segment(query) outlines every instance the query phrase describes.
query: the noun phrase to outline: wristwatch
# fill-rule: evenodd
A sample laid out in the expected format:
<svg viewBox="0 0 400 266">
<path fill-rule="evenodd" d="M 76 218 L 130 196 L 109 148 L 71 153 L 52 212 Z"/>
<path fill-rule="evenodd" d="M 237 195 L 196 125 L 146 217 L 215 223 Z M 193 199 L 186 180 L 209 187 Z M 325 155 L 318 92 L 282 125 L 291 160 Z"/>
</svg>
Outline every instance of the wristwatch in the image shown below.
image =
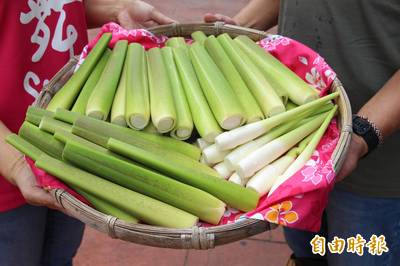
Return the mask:
<svg viewBox="0 0 400 266">
<path fill-rule="evenodd" d="M 373 122 L 371 122 L 368 118 L 361 116 L 357 115 L 353 115 L 352 119 L 353 125 L 353 133 L 354 133 L 363 138 L 366 143 L 368 147 L 368 151 L 366 155 L 364 157 L 367 155 L 380 145 L 383 144 L 383 140 L 382 135 L 380 131 Z"/>
</svg>

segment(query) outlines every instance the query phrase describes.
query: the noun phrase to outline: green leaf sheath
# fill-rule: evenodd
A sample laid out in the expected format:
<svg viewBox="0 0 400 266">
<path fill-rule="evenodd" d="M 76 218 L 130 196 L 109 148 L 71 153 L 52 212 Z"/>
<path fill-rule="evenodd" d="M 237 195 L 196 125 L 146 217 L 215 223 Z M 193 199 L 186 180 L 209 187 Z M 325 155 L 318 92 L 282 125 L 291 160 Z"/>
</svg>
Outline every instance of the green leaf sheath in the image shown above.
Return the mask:
<svg viewBox="0 0 400 266">
<path fill-rule="evenodd" d="M 6 137 L 6 142 L 13 146 L 15 148 L 22 153 L 33 160 L 36 161 L 42 153 L 42 151 L 38 148 L 23 138 L 15 134 L 10 135 Z"/>
<path fill-rule="evenodd" d="M 128 188 L 181 209 L 189 212 L 210 223 L 217 224 L 224 213 L 225 208 L 225 204 L 213 196 L 203 191 L 182 183 L 137 164 L 121 160 L 109 154 L 95 150 L 88 146 L 77 143 L 70 143 L 68 141 L 63 154 L 64 159 L 76 165 L 81 168 L 98 175 L 124 187 Z"/>
<path fill-rule="evenodd" d="M 189 228 L 197 223 L 198 218 L 193 215 L 157 200 L 122 187 L 111 182 L 79 169 L 61 161 L 42 154 L 36 162 L 36 166 L 50 174 L 55 176 L 67 184 L 83 190 L 129 213 L 140 220 L 151 225 L 161 226 L 173 228 Z"/>
<path fill-rule="evenodd" d="M 251 91 L 254 97 L 255 97 L 265 116 L 272 116 L 281 113 L 285 111 L 285 107 L 281 99 L 275 91 L 264 77 L 260 71 L 252 61 L 248 57 L 238 46 L 237 43 L 232 40 L 228 34 L 223 34 L 216 37 L 232 61 L 244 80 L 246 84 Z"/>
<path fill-rule="evenodd" d="M 153 146 L 155 145 L 167 151 L 173 151 L 179 154 L 184 155 L 197 161 L 200 157 L 201 153 L 200 149 L 194 145 L 171 138 L 134 130 L 91 118 L 90 117 L 80 116 L 74 124 L 73 133 L 75 133 L 77 129 L 81 128 L 97 134 L 103 136 L 104 141 L 95 142 L 99 145 L 105 146 L 109 136 L 129 143 L 144 143 L 144 145 Z"/>
<path fill-rule="evenodd" d="M 55 113 L 54 118 L 60 121 L 62 121 L 69 124 L 73 124 L 79 117 L 84 116 L 80 114 L 60 108 L 57 108 L 56 112 Z"/>
<path fill-rule="evenodd" d="M 41 130 L 34 125 L 30 123 L 25 121 L 21 127 L 19 131 L 19 135 L 24 139 L 35 146 L 39 148 L 44 152 L 55 158 L 61 158 L 62 153 L 64 146 L 62 143 L 55 139 L 52 135 Z"/>
<path fill-rule="evenodd" d="M 298 105 L 304 104 L 318 98 L 318 93 L 292 71 L 277 59 L 254 42 L 248 37 L 243 35 L 235 38 L 235 41 L 243 52 L 246 53 L 251 60 L 258 68 L 269 82 L 278 90 L 285 91 L 291 101 Z"/>
<path fill-rule="evenodd" d="M 169 47 L 180 47 L 185 46 L 183 47 L 187 46 L 185 39 L 182 37 L 171 37 L 173 38 L 169 38 L 166 42 L 166 46 Z"/>
<path fill-rule="evenodd" d="M 39 125 L 41 121 L 44 116 L 49 117 L 53 117 L 55 113 L 42 108 L 33 106 L 29 106 L 27 111 L 25 120 L 37 126 L 39 126 Z"/>
<path fill-rule="evenodd" d="M 144 49 L 139 43 L 130 43 L 127 54 L 127 75 L 125 117 L 128 126 L 134 129 L 140 130 L 146 127 L 150 119 L 150 104 L 147 71 L 147 61 Z"/>
<path fill-rule="evenodd" d="M 166 46 L 169 47 L 173 48 L 182 47 L 182 48 L 189 57 L 189 45 L 188 45 L 183 37 L 171 37 L 173 38 L 169 38 L 166 42 Z"/>
<path fill-rule="evenodd" d="M 223 132 L 215 119 L 213 114 L 202 91 L 194 69 L 189 57 L 183 48 L 173 48 L 174 58 L 185 93 L 191 112 L 194 124 L 201 137 L 209 142 L 213 142 L 216 136 Z"/>
<path fill-rule="evenodd" d="M 225 78 L 204 47 L 198 43 L 191 44 L 190 53 L 192 62 L 196 73 L 201 85 L 202 90 L 213 113 L 217 121 L 222 128 L 228 130 L 235 128 L 243 124 L 245 120 L 245 113 L 228 82 Z"/>
<path fill-rule="evenodd" d="M 92 195 L 82 190 L 75 187 L 71 186 L 74 190 L 83 196 L 93 205 L 94 205 L 96 209 L 106 214 L 114 216 L 122 220 L 133 223 L 137 223 L 139 221 L 127 212 L 116 207 L 111 204 Z M 43 154 L 42 150 L 41 150 L 16 134 L 12 134 L 6 137 L 6 141 L 28 157 L 35 161 L 39 159 L 39 157 Z M 68 134 L 73 135 L 69 133 Z"/>
<path fill-rule="evenodd" d="M 70 187 L 72 188 L 77 192 L 88 200 L 96 209 L 104 214 L 110 215 L 127 222 L 133 223 L 135 224 L 139 222 L 137 218 L 133 217 L 130 213 L 116 207 L 108 202 L 90 194 L 81 189 L 74 187 Z"/>
<path fill-rule="evenodd" d="M 204 45 L 212 59 L 222 72 L 229 83 L 236 96 L 245 112 L 247 120 L 249 123 L 261 120 L 264 116 L 257 102 L 248 88 L 244 81 L 228 56 L 218 41 L 213 35 L 205 41 Z"/>
<path fill-rule="evenodd" d="M 191 36 L 194 41 L 202 45 L 204 45 L 204 43 L 207 38 L 207 36 L 203 33 L 205 32 L 200 31 L 196 31 L 192 33 Z"/>
<path fill-rule="evenodd" d="M 113 102 L 111 110 L 111 115 L 110 119 L 111 123 L 119 125 L 127 128 L 127 124 L 125 118 L 126 93 L 126 87 L 127 81 L 126 83 L 127 75 L 127 60 L 125 60 L 124 65 L 122 72 L 121 78 L 120 78 L 116 92 Z"/>
<path fill-rule="evenodd" d="M 175 64 L 172 48 L 168 47 L 163 47 L 161 51 L 164 61 L 165 66 L 168 74 L 172 90 L 174 100 L 174 104 L 176 109 L 177 119 L 175 127 L 171 132 L 171 136 L 177 139 L 182 140 L 188 139 L 191 135 L 193 130 L 193 121 L 189 106 L 186 97 L 185 92 L 180 79 L 178 71 Z"/>
<path fill-rule="evenodd" d="M 55 112 L 57 108 L 70 109 L 84 84 L 95 67 L 106 49 L 111 39 L 112 35 L 111 33 L 104 33 L 93 48 L 89 53 L 86 58 L 82 64 L 78 69 L 60 90 L 54 96 L 47 106 L 47 110 Z"/>
<path fill-rule="evenodd" d="M 115 45 L 111 55 L 99 79 L 88 100 L 85 114 L 92 117 L 102 120 L 106 120 L 109 115 L 115 94 L 124 64 L 126 52 L 128 47 L 128 42 L 125 40 L 119 40 Z"/>
<path fill-rule="evenodd" d="M 254 191 L 246 189 L 236 184 L 229 182 L 218 177 L 205 174 L 198 171 L 196 166 L 191 166 L 183 163 L 175 162 L 171 162 L 168 157 L 163 157 L 140 148 L 110 139 L 108 143 L 108 148 L 115 152 L 130 158 L 135 161 L 157 170 L 179 181 L 207 192 L 213 195 L 229 205 L 230 206 L 245 211 L 249 211 L 254 209 L 258 202 L 258 194 Z"/>
<path fill-rule="evenodd" d="M 150 99 L 150 106 L 152 122 L 159 132 L 162 133 L 170 132 L 175 127 L 176 119 L 176 111 L 175 111 L 173 95 L 171 85 L 161 52 L 160 48 L 156 47 L 147 51 L 148 67 L 148 75 Z"/>
<path fill-rule="evenodd" d="M 43 117 L 39 125 L 39 128 L 42 130 L 51 134 L 54 134 L 56 130 L 57 129 L 61 129 L 69 132 L 72 131 L 72 125 L 69 124 L 55 119 L 50 117 Z"/>
<path fill-rule="evenodd" d="M 72 108 L 71 111 L 76 113 L 85 114 L 87 104 L 91 94 L 100 78 L 103 71 L 112 53 L 110 49 L 106 49 L 103 54 L 97 65 L 95 67 L 93 71 L 88 78 Z"/>
</svg>

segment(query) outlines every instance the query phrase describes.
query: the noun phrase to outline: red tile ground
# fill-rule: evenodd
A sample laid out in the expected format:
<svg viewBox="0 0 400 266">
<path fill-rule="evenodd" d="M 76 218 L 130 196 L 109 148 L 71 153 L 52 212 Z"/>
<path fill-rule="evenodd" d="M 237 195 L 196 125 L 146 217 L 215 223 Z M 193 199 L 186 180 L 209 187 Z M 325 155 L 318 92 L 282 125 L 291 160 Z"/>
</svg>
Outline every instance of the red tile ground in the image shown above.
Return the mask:
<svg viewBox="0 0 400 266">
<path fill-rule="evenodd" d="M 284 241 L 281 229 L 277 229 L 272 232 L 266 232 L 248 239 L 216 248 L 212 250 L 203 251 L 162 249 L 138 245 L 110 238 L 106 235 L 98 232 L 91 228 L 87 228 L 84 237 L 83 242 L 74 261 L 75 266 L 129 266 L 133 265 L 138 266 L 174 266 L 178 265 L 187 266 L 228 266 L 267 265 L 276 266 L 285 265 L 290 253 L 290 251 Z M 208 0 L 148 0 L 148 2 L 154 5 L 160 10 L 171 17 L 181 22 L 194 22 L 201 21 L 203 14 L 210 11 L 221 13 L 232 16 L 243 6 L 249 1 L 243 0 L 218 0 L 214 1 Z"/>
</svg>

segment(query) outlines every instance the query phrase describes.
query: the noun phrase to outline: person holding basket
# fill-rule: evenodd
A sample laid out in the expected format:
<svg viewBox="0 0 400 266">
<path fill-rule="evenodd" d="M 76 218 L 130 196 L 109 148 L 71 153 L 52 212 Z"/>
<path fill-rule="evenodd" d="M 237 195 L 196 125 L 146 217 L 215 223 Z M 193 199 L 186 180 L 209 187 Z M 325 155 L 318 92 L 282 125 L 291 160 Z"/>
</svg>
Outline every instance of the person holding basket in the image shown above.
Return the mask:
<svg viewBox="0 0 400 266">
<path fill-rule="evenodd" d="M 400 41 L 399 37 L 400 19 L 400 2 L 392 0 L 388 1 L 370 0 L 340 1 L 316 0 L 307 1 L 283 0 L 252 0 L 233 18 L 220 14 L 207 13 L 204 17 L 205 22 L 223 21 L 230 24 L 266 30 L 278 24 L 278 33 L 299 41 L 318 52 L 336 72 L 348 95 L 355 113 L 353 117 L 353 134 L 349 150 L 341 171 L 337 174 L 335 187 L 330 196 L 321 231 L 317 235 L 326 237 L 326 244 L 336 237 L 347 240 L 348 249 L 338 254 L 330 251 L 326 245 L 326 255 L 322 256 L 312 249 L 312 240 L 316 237 L 316 233 L 302 231 L 286 228 L 284 230 L 287 241 L 294 253 L 292 265 L 391 265 L 397 265 L 400 258 L 400 181 L 399 176 L 400 168 L 398 151 L 400 147 L 400 134 L 398 130 L 400 126 Z M 386 240 L 375 243 L 385 245 L 381 252 L 375 253 L 368 244 L 374 239 Z M 364 246 L 356 250 L 351 250 L 352 239 L 362 239 Z"/>
<path fill-rule="evenodd" d="M 5 142 L 5 138 L 13 132 L 17 132 L 24 119 L 26 110 L 39 94 L 41 88 L 46 85 L 53 75 L 67 63 L 71 57 L 79 54 L 87 42 L 87 27 L 98 27 L 107 22 L 114 21 L 127 28 L 140 28 L 175 22 L 144 1 L 132 0 L 96 0 L 12 1 L 0 0 L 1 37 L 0 56 L 0 68 L 2 75 L 2 81 L 0 99 L 0 265 L 33 265 L 72 265 L 72 260 L 81 242 L 84 224 L 60 212 L 62 208 L 47 191 L 38 186 L 35 177 L 23 156 Z"/>
</svg>

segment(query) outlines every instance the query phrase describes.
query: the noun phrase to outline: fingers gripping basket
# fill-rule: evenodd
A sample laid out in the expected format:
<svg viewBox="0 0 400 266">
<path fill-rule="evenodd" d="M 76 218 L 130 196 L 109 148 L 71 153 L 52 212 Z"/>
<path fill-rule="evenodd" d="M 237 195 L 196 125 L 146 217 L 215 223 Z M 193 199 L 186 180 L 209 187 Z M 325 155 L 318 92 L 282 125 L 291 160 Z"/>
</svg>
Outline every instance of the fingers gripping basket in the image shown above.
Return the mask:
<svg viewBox="0 0 400 266">
<path fill-rule="evenodd" d="M 106 233 L 112 237 L 140 244 L 158 247 L 182 249 L 208 249 L 249 237 L 274 228 L 276 226 L 265 221 L 250 219 L 244 219 L 232 224 L 209 227 L 194 227 L 190 229 L 172 229 L 139 224 L 130 224 L 111 216 L 103 214 L 81 202 L 62 189 L 55 189 L 51 192 L 58 202 L 64 207 L 66 212 L 99 231 Z M 265 32 L 219 23 L 213 24 L 175 24 L 155 27 L 148 30 L 158 35 L 189 37 L 193 31 L 202 30 L 206 35 L 227 33 L 234 37 L 238 35 L 246 35 L 257 41 L 267 36 Z M 331 91 L 340 91 L 340 96 L 337 101 L 339 108 L 339 127 L 341 131 L 340 138 L 332 157 L 333 165 L 336 172 L 340 169 L 349 145 L 351 134 L 351 107 L 346 93 L 337 77 L 331 87 Z M 46 107 L 52 97 L 72 75 L 77 59 L 73 58 L 58 72 L 42 91 L 34 105 L 41 107 Z"/>
</svg>

